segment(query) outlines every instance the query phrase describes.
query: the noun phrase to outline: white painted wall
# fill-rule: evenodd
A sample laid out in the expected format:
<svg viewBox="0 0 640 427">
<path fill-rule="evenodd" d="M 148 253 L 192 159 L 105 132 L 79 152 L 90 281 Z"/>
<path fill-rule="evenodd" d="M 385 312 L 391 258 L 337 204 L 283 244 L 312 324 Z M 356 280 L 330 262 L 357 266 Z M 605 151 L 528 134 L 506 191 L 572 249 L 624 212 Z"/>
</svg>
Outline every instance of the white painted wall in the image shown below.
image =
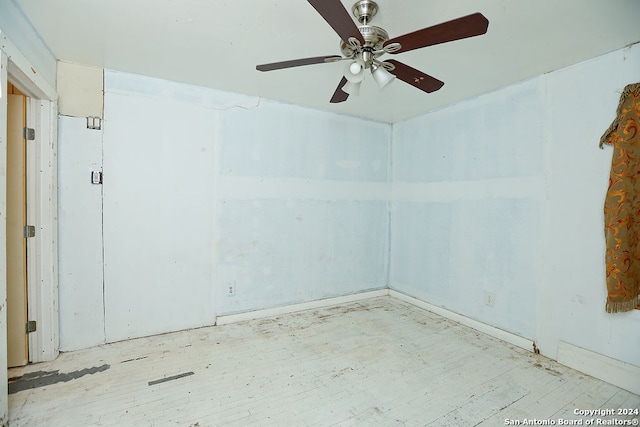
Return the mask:
<svg viewBox="0 0 640 427">
<path fill-rule="evenodd" d="M 61 267 L 61 320 L 62 350 L 215 323 L 216 315 L 235 313 L 385 288 L 388 274 L 388 225 L 390 125 L 285 105 L 249 97 L 135 75 L 105 71 L 104 160 L 104 320 L 99 309 L 103 275 L 96 260 L 101 230 L 95 220 L 60 221 Z M 64 191 L 64 169 L 83 162 L 85 171 L 92 169 L 84 150 L 60 149 L 61 216 L 78 217 L 99 204 L 85 193 L 94 190 L 81 174 L 83 191 Z M 60 147 L 86 147 L 88 131 L 70 130 L 80 119 L 61 118 Z M 226 296 L 226 284 L 233 283 L 236 295 Z M 83 281 L 82 292 L 72 292 L 76 280 Z M 84 333 L 95 329 L 93 338 Z"/>
<path fill-rule="evenodd" d="M 222 285 L 218 312 L 224 314 L 313 300 L 386 287 L 388 250 L 387 238 L 389 185 L 388 164 L 391 126 L 385 124 L 285 105 L 262 101 L 259 108 L 230 110 L 221 120 L 220 179 L 218 190 L 215 263 L 218 283 Z M 233 282 L 236 286 L 236 297 L 226 297 L 224 285 Z"/>
<path fill-rule="evenodd" d="M 434 304 L 525 337 L 535 338 L 537 266 L 541 239 L 539 231 L 544 199 L 543 158 L 543 107 L 538 97 L 539 85 L 538 81 L 529 81 L 422 117 L 394 125 L 393 194 L 391 265 L 391 287 Z M 485 291 L 495 295 L 495 305 L 491 307 L 484 305 Z"/>
<path fill-rule="evenodd" d="M 58 127 L 58 237 L 60 349 L 67 351 L 94 346 L 105 342 L 103 292 L 102 202 L 102 186 L 90 184 L 90 175 L 92 171 L 100 171 L 102 167 L 102 131 L 87 129 L 87 118 L 59 116 Z"/>
<path fill-rule="evenodd" d="M 105 72 L 104 169 L 104 192 L 105 328 L 107 342 L 170 331 L 215 324 L 212 276 L 213 217 L 213 148 L 217 131 L 215 111 L 188 97 L 199 96 L 199 88 L 191 87 L 178 88 L 173 94 L 161 94 L 168 86 L 162 81 L 138 78 L 119 73 Z M 136 89 L 127 88 L 133 81 Z"/>
<path fill-rule="evenodd" d="M 598 150 L 598 140 L 614 118 L 620 92 L 626 84 L 640 80 L 640 44 L 443 109 L 428 115 L 393 125 L 393 180 L 390 283 L 391 288 L 537 342 L 543 354 L 556 359 L 559 340 L 626 362 L 640 366 L 640 312 L 611 315 L 605 313 L 603 209 L 612 149 Z M 495 293 L 495 306 L 484 305 L 485 292 Z"/>
<path fill-rule="evenodd" d="M 538 336 L 553 358 L 558 340 L 635 365 L 640 367 L 640 310 L 635 310 L 627 313 L 607 314 L 604 309 L 606 297 L 604 253 L 603 209 L 613 149 L 607 146 L 603 151 L 597 148 L 599 139 L 614 119 L 621 92 L 626 84 L 640 82 L 640 43 L 632 46 L 548 75 L 546 79 L 547 106 L 549 119 L 546 124 L 548 134 L 545 144 L 549 203 L 547 225 L 545 232 L 545 263 L 544 276 L 539 288 L 538 311 Z"/>
</svg>

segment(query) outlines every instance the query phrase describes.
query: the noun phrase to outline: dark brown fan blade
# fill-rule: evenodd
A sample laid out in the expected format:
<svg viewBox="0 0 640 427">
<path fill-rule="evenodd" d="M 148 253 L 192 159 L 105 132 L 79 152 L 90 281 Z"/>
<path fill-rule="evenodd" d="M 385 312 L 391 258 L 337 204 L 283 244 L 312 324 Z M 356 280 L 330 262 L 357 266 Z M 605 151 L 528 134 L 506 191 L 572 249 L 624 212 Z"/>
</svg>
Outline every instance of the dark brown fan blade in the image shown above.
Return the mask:
<svg viewBox="0 0 640 427">
<path fill-rule="evenodd" d="M 347 82 L 347 80 L 344 76 L 338 85 L 330 101 L 330 103 L 338 103 L 346 101 L 349 95 L 349 94 L 343 91 L 342 88 Z"/>
<path fill-rule="evenodd" d="M 391 53 L 395 54 L 434 45 L 476 36 L 481 35 L 487 32 L 489 21 L 480 12 L 466 16 L 426 28 L 391 39 L 384 43 L 386 45 L 393 43 L 400 43 L 401 49 Z"/>
<path fill-rule="evenodd" d="M 327 22 L 341 38 L 343 41 L 348 43 L 349 37 L 354 37 L 358 39 L 363 46 L 365 43 L 364 39 L 355 23 L 343 5 L 339 0 L 307 0 Z"/>
<path fill-rule="evenodd" d="M 394 65 L 396 69 L 389 71 L 401 80 L 425 92 L 430 93 L 439 90 L 445 83 L 405 64 L 395 60 L 384 61 Z"/>
<path fill-rule="evenodd" d="M 326 59 L 341 59 L 341 56 L 333 55 L 331 56 L 326 56 L 306 58 L 299 59 L 280 62 L 267 64 L 257 65 L 255 70 L 262 71 L 270 71 L 280 69 L 309 65 L 322 63 L 326 63 Z"/>
</svg>

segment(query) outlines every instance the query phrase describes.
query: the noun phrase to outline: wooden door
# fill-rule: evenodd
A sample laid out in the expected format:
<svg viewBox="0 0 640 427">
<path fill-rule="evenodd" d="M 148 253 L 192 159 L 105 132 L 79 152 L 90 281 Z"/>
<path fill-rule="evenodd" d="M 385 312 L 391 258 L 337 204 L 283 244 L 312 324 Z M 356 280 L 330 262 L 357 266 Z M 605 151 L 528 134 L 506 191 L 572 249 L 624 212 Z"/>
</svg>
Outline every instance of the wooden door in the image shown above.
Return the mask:
<svg viewBox="0 0 640 427">
<path fill-rule="evenodd" d="M 27 315 L 26 239 L 24 235 L 24 228 L 26 224 L 26 142 L 24 138 L 24 129 L 26 125 L 26 97 L 21 94 L 11 94 L 16 90 L 10 90 L 8 96 L 7 119 L 7 216 L 6 220 L 7 252 L 7 323 L 8 367 L 27 365 L 28 359 L 28 340 L 26 328 Z"/>
</svg>

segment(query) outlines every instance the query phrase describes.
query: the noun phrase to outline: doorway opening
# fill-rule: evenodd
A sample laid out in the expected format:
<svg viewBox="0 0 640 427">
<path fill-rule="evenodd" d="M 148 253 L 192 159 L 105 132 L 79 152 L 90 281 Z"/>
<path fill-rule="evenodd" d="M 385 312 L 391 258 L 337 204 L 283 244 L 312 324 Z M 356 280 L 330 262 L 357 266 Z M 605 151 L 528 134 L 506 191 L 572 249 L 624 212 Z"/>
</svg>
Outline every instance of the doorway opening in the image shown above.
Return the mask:
<svg viewBox="0 0 640 427">
<path fill-rule="evenodd" d="M 27 96 L 12 84 L 8 82 L 7 93 L 7 162 L 6 170 L 7 188 L 6 238 L 7 268 L 7 357 L 8 367 L 23 366 L 29 362 L 29 348 L 28 333 L 31 328 L 28 321 L 27 284 L 27 239 L 31 230 L 27 225 L 27 140 L 30 136 L 27 126 Z"/>
</svg>

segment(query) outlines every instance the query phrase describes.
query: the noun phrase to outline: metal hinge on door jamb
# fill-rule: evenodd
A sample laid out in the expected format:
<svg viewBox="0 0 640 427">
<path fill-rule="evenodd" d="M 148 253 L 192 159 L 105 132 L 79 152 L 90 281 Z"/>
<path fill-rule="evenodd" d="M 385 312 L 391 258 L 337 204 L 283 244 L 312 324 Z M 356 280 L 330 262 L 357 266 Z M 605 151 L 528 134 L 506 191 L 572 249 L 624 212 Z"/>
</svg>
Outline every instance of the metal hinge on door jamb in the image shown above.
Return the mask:
<svg viewBox="0 0 640 427">
<path fill-rule="evenodd" d="M 28 334 L 34 332 L 36 332 L 37 326 L 36 321 L 27 321 L 26 326 L 26 333 Z"/>
<path fill-rule="evenodd" d="M 28 238 L 35 237 L 35 226 L 30 225 L 26 225 L 25 227 L 24 225 L 24 232 L 23 230 L 24 236 L 24 238 Z"/>
<path fill-rule="evenodd" d="M 33 128 L 24 127 L 24 139 L 27 140 L 35 140 L 35 129 Z"/>
</svg>

